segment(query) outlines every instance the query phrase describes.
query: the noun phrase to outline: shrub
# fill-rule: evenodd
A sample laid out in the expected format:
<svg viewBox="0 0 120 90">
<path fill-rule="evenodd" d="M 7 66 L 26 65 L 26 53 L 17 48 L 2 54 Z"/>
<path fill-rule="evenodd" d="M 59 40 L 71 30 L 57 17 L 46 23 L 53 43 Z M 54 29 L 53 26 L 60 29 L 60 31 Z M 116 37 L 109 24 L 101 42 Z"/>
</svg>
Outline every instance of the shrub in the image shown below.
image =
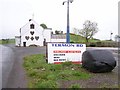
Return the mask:
<svg viewBox="0 0 120 90">
<path fill-rule="evenodd" d="M 95 43 L 91 43 L 90 46 L 91 47 L 95 47 L 97 45 Z"/>
</svg>

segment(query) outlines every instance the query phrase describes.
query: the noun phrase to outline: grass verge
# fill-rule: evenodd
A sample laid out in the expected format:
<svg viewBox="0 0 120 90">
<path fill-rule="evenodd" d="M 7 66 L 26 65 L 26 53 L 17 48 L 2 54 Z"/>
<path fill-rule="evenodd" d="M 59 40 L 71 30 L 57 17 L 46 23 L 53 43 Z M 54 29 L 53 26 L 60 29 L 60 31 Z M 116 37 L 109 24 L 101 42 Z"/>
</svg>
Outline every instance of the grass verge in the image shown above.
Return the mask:
<svg viewBox="0 0 120 90">
<path fill-rule="evenodd" d="M 29 81 L 28 87 L 31 88 L 61 88 L 61 86 L 58 82 L 58 81 L 62 81 L 64 80 L 70 82 L 68 81 L 72 80 L 89 79 L 91 76 L 91 74 L 87 72 L 83 69 L 82 70 L 81 65 L 75 64 L 70 63 L 72 62 L 65 62 L 61 64 L 47 64 L 45 60 L 45 56 L 43 54 L 39 54 L 37 55 L 33 55 L 25 57 L 24 56 L 24 61 L 23 65 L 26 71 Z M 72 87 L 78 87 L 78 85 L 71 85 L 73 86 L 69 85 Z"/>
</svg>

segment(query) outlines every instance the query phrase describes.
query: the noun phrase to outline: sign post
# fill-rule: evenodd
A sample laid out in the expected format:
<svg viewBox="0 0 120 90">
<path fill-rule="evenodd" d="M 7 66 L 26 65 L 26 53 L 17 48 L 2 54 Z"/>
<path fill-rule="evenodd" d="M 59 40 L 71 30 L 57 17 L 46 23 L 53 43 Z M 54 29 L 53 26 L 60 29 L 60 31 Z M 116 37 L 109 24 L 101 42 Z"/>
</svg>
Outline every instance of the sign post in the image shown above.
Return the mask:
<svg viewBox="0 0 120 90">
<path fill-rule="evenodd" d="M 82 54 L 85 50 L 86 52 L 86 45 L 84 44 L 78 44 L 64 43 L 48 43 L 47 47 L 48 55 L 48 63 L 59 64 L 63 62 L 70 61 L 77 64 L 80 64 L 82 60 L 81 61 L 82 57 Z"/>
</svg>

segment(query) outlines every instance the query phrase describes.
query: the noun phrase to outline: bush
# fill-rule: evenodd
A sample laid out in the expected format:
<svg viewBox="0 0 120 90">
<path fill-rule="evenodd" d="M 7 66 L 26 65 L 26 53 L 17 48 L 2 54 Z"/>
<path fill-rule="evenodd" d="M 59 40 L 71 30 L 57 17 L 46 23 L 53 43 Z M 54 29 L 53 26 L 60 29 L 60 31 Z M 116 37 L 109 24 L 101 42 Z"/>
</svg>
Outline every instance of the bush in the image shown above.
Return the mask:
<svg viewBox="0 0 120 90">
<path fill-rule="evenodd" d="M 91 43 L 90 46 L 91 47 L 96 47 L 96 44 L 95 43 Z"/>
<path fill-rule="evenodd" d="M 70 43 L 76 43 L 74 41 L 70 41 Z"/>
</svg>

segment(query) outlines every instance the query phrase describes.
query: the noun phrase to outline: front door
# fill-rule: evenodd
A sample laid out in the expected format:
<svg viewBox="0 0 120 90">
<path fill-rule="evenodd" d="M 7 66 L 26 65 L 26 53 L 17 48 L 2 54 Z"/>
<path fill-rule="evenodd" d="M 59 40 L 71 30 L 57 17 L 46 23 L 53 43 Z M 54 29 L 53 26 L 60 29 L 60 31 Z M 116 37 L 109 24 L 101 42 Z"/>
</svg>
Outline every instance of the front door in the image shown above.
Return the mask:
<svg viewBox="0 0 120 90">
<path fill-rule="evenodd" d="M 26 42 L 23 42 L 23 46 L 26 47 Z"/>
</svg>

